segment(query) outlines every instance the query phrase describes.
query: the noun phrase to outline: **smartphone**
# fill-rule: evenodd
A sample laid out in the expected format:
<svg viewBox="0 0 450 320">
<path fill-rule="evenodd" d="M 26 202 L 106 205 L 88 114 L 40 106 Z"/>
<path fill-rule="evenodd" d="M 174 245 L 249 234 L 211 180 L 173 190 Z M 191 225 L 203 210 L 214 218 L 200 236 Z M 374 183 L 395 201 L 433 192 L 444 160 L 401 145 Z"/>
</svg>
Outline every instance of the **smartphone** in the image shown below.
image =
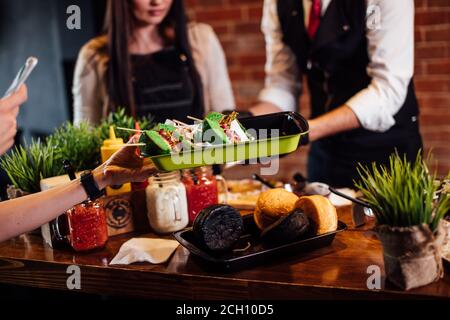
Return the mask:
<svg viewBox="0 0 450 320">
<path fill-rule="evenodd" d="M 9 88 L 8 89 L 2 97 L 6 97 L 18 90 L 21 85 L 25 82 L 37 64 L 38 63 L 38 59 L 34 57 L 29 57 L 26 61 L 25 63 L 20 69 Z"/>
</svg>

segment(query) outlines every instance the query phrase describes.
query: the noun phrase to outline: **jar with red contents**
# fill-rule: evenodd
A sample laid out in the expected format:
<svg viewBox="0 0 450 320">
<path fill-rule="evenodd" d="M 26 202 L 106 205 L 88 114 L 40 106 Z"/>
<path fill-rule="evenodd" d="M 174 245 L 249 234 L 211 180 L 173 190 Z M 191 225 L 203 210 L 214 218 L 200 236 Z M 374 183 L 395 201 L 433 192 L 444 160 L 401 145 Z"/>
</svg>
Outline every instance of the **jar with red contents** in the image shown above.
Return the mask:
<svg viewBox="0 0 450 320">
<path fill-rule="evenodd" d="M 222 186 L 223 190 L 227 190 L 225 180 L 220 176 L 213 176 L 212 167 L 208 166 L 209 167 L 202 167 L 191 169 L 183 170 L 183 182 L 185 186 L 188 205 L 189 218 L 190 224 L 194 221 L 199 212 L 203 209 L 211 205 L 218 204 L 219 200 L 219 193 L 218 182 L 222 183 L 225 186 Z"/>
<path fill-rule="evenodd" d="M 104 247 L 108 239 L 108 233 L 105 209 L 98 202 L 87 201 L 83 203 L 75 206 L 66 212 L 66 214 L 68 225 L 68 235 L 60 235 L 58 236 L 66 239 L 74 250 L 79 252 L 97 249 Z"/>
</svg>

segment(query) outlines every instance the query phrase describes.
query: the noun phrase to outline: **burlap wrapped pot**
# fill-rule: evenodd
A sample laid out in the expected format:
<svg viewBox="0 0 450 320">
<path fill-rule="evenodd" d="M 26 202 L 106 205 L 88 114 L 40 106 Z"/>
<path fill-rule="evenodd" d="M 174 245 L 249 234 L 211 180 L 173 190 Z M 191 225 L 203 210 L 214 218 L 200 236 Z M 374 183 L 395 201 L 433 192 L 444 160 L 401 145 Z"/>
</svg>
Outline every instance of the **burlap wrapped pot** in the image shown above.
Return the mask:
<svg viewBox="0 0 450 320">
<path fill-rule="evenodd" d="M 428 225 L 425 224 L 411 227 L 392 227 L 385 225 L 376 226 L 375 230 L 382 244 L 386 275 L 388 280 L 395 285 L 405 290 L 423 286 L 439 280 L 443 275 L 443 268 L 441 256 L 441 248 L 445 233 L 441 222 L 436 232 L 432 232 Z"/>
</svg>

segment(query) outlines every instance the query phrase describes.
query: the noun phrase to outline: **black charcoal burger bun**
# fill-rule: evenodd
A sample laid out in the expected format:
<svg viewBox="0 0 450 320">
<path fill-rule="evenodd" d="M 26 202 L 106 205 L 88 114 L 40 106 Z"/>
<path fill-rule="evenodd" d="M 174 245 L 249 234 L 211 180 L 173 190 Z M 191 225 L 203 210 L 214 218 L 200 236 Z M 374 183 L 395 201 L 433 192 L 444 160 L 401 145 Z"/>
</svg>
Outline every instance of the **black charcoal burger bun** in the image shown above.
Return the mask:
<svg viewBox="0 0 450 320">
<path fill-rule="evenodd" d="M 261 234 L 262 239 L 267 243 L 274 243 L 289 242 L 303 238 L 309 234 L 311 228 L 309 218 L 300 209 L 296 209 L 288 215 L 282 217 L 270 226 L 264 230 Z"/>
<path fill-rule="evenodd" d="M 223 251 L 230 250 L 239 239 L 244 231 L 244 226 L 241 214 L 234 208 L 228 205 L 213 205 L 202 210 L 197 216 L 193 224 L 193 231 L 194 235 L 199 242 L 211 251 Z"/>
</svg>

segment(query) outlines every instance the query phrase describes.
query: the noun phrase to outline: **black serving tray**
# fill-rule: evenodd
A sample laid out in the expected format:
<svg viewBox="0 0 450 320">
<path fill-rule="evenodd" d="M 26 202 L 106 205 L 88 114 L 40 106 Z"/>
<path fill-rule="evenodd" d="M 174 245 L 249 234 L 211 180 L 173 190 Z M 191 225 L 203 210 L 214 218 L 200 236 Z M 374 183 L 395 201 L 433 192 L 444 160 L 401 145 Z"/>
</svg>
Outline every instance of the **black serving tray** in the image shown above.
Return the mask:
<svg viewBox="0 0 450 320">
<path fill-rule="evenodd" d="M 195 237 L 191 227 L 177 232 L 173 235 L 179 243 L 193 254 L 214 267 L 224 270 L 235 270 L 242 269 L 269 261 L 273 261 L 272 258 L 280 258 L 295 255 L 328 246 L 332 243 L 337 233 L 341 232 L 347 229 L 347 225 L 343 222 L 339 221 L 337 230 L 332 232 L 301 239 L 292 242 L 280 244 L 267 244 L 261 239 L 259 230 L 254 222 L 253 215 L 248 215 L 243 217 L 244 221 L 245 230 L 243 235 L 233 249 L 225 252 L 213 252 L 204 247 Z"/>
</svg>

